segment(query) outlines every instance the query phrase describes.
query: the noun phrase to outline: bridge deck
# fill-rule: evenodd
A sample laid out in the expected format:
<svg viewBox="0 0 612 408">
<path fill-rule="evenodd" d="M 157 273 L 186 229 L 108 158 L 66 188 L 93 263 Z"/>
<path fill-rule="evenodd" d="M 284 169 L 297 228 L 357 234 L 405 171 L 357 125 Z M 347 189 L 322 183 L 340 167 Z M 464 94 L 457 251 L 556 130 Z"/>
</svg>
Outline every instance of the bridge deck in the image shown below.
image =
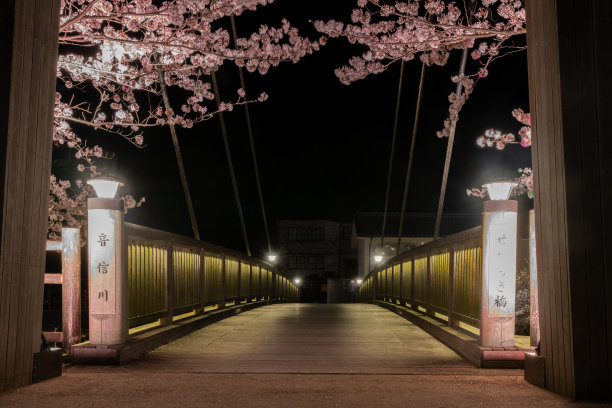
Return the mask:
<svg viewBox="0 0 612 408">
<path fill-rule="evenodd" d="M 143 360 L 133 365 L 135 370 L 163 368 L 167 370 L 212 373 L 216 372 L 265 373 L 407 373 L 417 367 L 440 367 L 458 369 L 470 369 L 471 365 L 435 339 L 402 318 L 377 306 L 362 304 L 329 305 L 319 304 L 280 304 L 256 309 L 217 323 L 162 347 L 146 356 Z"/>
<path fill-rule="evenodd" d="M 406 320 L 378 306 L 361 304 L 340 305 L 285 304 L 262 307 L 221 321 L 164 346 L 138 361 L 119 367 L 83 366 L 69 367 L 61 378 L 54 379 L 0 395 L 0 406 L 15 407 L 83 406 L 150 407 L 164 406 L 249 407 L 304 407 L 445 406 L 470 407 L 481 404 L 498 407 L 531 406 L 564 406 L 569 403 L 560 397 L 528 384 L 522 378 L 522 370 L 485 370 L 474 368 L 449 349 Z"/>
</svg>

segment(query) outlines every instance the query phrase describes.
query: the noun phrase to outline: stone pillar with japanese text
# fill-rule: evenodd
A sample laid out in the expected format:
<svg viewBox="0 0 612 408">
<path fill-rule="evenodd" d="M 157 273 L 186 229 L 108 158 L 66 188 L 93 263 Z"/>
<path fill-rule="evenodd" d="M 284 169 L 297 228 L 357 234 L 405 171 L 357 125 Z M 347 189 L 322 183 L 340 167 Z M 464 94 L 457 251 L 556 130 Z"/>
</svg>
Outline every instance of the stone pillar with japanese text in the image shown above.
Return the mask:
<svg viewBox="0 0 612 408">
<path fill-rule="evenodd" d="M 119 199 L 109 198 L 89 198 L 88 203 L 88 237 L 89 259 L 89 336 L 91 345 L 115 345 L 122 344 L 128 339 L 128 284 L 126 258 L 124 252 L 124 232 L 122 204 Z"/>
<path fill-rule="evenodd" d="M 492 200 L 484 202 L 483 221 L 483 266 L 481 306 L 481 345 L 487 347 L 510 347 L 514 346 L 515 320 L 516 263 L 517 251 L 517 217 L 518 203 L 514 200 Z"/>
</svg>

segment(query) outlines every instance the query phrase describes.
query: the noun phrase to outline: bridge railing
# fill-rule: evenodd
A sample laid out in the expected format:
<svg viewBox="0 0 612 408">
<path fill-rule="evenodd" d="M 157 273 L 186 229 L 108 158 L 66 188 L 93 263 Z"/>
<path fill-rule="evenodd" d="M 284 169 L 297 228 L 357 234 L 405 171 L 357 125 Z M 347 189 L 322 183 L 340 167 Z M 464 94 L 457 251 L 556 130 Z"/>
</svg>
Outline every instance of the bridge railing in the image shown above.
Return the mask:
<svg viewBox="0 0 612 408">
<path fill-rule="evenodd" d="M 358 297 L 360 301 L 381 300 L 403 305 L 447 321 L 451 326 L 460 326 L 476 332 L 480 325 L 480 307 L 482 272 L 482 227 L 479 226 L 426 244 L 412 249 L 392 258 L 369 273 L 359 288 Z"/>
<path fill-rule="evenodd" d="M 127 223 L 125 229 L 127 248 L 127 264 L 129 288 L 129 326 L 134 327 L 159 321 L 163 324 L 171 323 L 176 316 L 188 313 L 199 313 L 208 307 L 223 307 L 229 304 L 275 299 L 285 301 L 296 301 L 298 297 L 298 289 L 285 277 L 275 271 L 273 266 L 265 262 L 229 249 L 170 233 Z"/>
</svg>

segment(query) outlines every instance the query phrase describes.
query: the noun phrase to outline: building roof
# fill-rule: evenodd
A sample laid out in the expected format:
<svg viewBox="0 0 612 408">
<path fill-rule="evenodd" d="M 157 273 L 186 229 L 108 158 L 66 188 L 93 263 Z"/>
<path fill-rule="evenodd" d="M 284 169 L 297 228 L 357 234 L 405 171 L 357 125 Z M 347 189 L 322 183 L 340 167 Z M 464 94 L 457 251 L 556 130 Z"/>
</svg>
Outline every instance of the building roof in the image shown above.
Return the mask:
<svg viewBox="0 0 612 408">
<path fill-rule="evenodd" d="M 404 216 L 404 224 L 402 234 L 403 237 L 433 237 L 435 226 L 436 213 L 406 213 Z M 440 227 L 440 236 L 445 236 L 475 227 L 482 223 L 482 214 L 455 213 L 442 215 Z M 354 217 L 355 237 L 376 237 L 381 235 L 383 219 L 384 213 L 357 213 Z M 397 236 L 399 231 L 400 213 L 387 213 L 387 218 L 385 226 L 385 236 L 390 237 Z"/>
</svg>

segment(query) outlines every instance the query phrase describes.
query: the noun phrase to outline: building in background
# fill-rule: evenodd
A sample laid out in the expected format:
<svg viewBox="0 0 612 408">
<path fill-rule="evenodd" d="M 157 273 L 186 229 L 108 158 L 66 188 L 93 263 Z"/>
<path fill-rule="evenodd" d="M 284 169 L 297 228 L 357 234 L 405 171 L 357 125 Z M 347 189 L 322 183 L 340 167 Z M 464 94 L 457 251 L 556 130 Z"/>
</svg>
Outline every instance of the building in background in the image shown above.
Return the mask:
<svg viewBox="0 0 612 408">
<path fill-rule="evenodd" d="M 279 242 L 277 265 L 278 269 L 291 279 L 298 278 L 305 280 L 324 280 L 328 278 L 355 278 L 358 272 L 357 249 L 351 246 L 353 227 L 352 221 L 342 222 L 328 220 L 283 220 L 278 222 L 278 244 Z"/>
<path fill-rule="evenodd" d="M 396 254 L 397 241 L 401 214 L 397 213 L 388 213 L 385 225 L 384 242 L 381 238 L 383 219 L 384 213 L 358 213 L 354 216 L 353 247 L 358 251 L 358 277 L 363 279 L 377 264 L 374 258 L 377 254 L 382 257 L 380 262 L 384 262 Z M 432 213 L 405 213 L 399 253 L 433 240 L 433 235 L 436 214 Z M 482 214 L 444 214 L 441 221 L 440 236 L 445 236 L 481 225 Z"/>
</svg>

